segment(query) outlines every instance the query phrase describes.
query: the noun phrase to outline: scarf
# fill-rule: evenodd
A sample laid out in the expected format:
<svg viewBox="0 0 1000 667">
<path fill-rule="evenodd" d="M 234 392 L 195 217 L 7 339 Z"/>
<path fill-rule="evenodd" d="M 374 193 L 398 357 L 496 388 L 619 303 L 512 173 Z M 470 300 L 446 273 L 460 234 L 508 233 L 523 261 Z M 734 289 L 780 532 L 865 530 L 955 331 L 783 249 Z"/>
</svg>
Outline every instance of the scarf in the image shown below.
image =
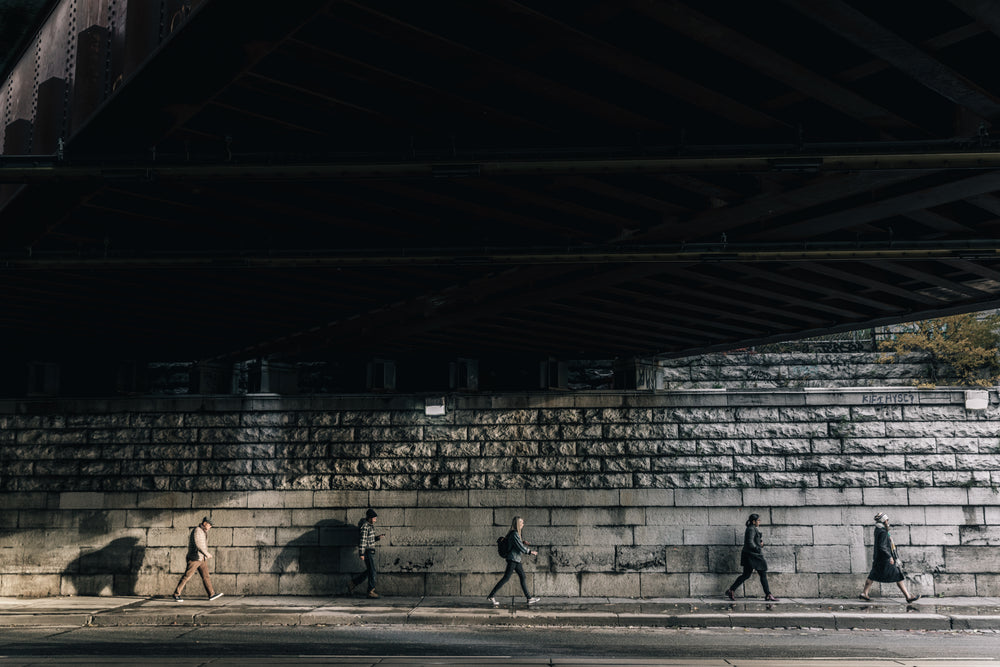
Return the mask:
<svg viewBox="0 0 1000 667">
<path fill-rule="evenodd" d="M 897 566 L 899 560 L 895 544 L 890 533 L 887 527 L 887 535 L 890 545 L 890 550 L 892 557 L 896 562 Z"/>
</svg>

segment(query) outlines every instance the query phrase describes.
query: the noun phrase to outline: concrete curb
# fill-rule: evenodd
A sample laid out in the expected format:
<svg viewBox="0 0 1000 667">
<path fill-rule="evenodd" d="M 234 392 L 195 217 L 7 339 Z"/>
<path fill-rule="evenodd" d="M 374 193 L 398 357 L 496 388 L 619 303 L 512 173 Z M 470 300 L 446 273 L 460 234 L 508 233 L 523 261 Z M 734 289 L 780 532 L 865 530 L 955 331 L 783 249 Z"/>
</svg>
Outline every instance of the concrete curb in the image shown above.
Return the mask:
<svg viewBox="0 0 1000 667">
<path fill-rule="evenodd" d="M 739 613 L 730 615 L 731 627 L 770 628 L 793 627 L 805 627 L 829 629 L 837 629 L 837 620 L 835 615 L 831 613 L 797 614 L 793 616 L 781 614 L 762 614 Z"/>
<path fill-rule="evenodd" d="M 813 628 L 839 630 L 978 630 L 1000 628 L 1000 616 L 987 616 L 920 614 L 861 614 L 839 613 L 784 614 L 777 613 L 695 614 L 672 615 L 631 613 L 510 613 L 486 614 L 456 610 L 435 610 L 384 614 L 334 612 L 308 613 L 269 611 L 250 613 L 217 611 L 189 614 L 140 613 L 83 615 L 79 614 L 10 615 L 0 618 L 0 627 L 57 626 L 65 627 L 168 626 L 337 626 L 378 625 L 464 626 L 612 627 L 711 628 Z"/>
<path fill-rule="evenodd" d="M 192 613 L 151 613 L 136 612 L 132 613 L 111 614 L 103 613 L 92 616 L 88 625 L 100 627 L 125 626 L 129 625 L 148 626 L 195 625 L 198 614 Z"/>
<path fill-rule="evenodd" d="M 89 625 L 93 617 L 89 614 L 13 614 L 0 617 L 0 627 L 30 627 L 34 626 L 47 627 L 80 627 Z"/>
<path fill-rule="evenodd" d="M 951 618 L 944 615 L 907 613 L 901 614 L 888 613 L 882 614 L 862 614 L 840 613 L 833 613 L 838 629 L 872 629 L 895 630 L 952 630 Z"/>
<path fill-rule="evenodd" d="M 814 628 L 834 630 L 994 630 L 1000 626 L 1000 598 L 970 598 L 929 601 L 927 605 L 905 606 L 896 604 L 860 605 L 842 600 L 798 600 L 776 605 L 761 605 L 751 602 L 738 606 L 694 599 L 664 599 L 652 601 L 550 599 L 548 605 L 495 607 L 477 604 L 470 599 L 452 601 L 435 598 L 400 598 L 377 604 L 331 598 L 244 598 L 233 596 L 220 605 L 201 601 L 179 605 L 162 598 L 92 598 L 8 599 L 6 606 L 0 598 L 0 627 L 227 626 L 344 626 L 348 625 L 479 626 L 718 628 Z"/>
<path fill-rule="evenodd" d="M 1000 628 L 1000 616 L 994 615 L 955 615 L 951 617 L 951 623 L 952 629 L 959 630 L 971 630 L 984 629 L 995 630 Z"/>
</svg>

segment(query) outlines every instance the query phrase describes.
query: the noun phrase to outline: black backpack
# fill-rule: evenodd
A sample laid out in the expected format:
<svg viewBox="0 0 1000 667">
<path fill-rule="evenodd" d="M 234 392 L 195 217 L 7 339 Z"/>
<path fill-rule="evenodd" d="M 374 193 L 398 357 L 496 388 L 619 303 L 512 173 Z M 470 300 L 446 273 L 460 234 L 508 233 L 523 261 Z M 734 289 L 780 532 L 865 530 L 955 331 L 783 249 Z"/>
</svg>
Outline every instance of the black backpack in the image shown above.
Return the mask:
<svg viewBox="0 0 1000 667">
<path fill-rule="evenodd" d="M 502 536 L 497 538 L 497 551 L 499 556 L 503 558 L 507 557 L 510 551 L 507 536 Z"/>
</svg>

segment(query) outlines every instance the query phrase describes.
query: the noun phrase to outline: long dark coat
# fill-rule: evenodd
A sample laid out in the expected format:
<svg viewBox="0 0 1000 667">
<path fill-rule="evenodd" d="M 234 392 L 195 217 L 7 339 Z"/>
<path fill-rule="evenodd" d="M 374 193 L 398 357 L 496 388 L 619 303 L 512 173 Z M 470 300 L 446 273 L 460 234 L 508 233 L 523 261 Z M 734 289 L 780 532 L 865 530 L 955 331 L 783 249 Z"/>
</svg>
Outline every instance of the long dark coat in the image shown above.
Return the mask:
<svg viewBox="0 0 1000 667">
<path fill-rule="evenodd" d="M 751 524 L 746 528 L 743 548 L 741 552 L 740 566 L 744 568 L 751 568 L 758 571 L 763 572 L 767 571 L 767 564 L 765 559 L 762 554 L 762 539 L 761 534 L 757 527 Z"/>
<path fill-rule="evenodd" d="M 873 581 L 885 583 L 894 583 L 904 580 L 904 576 L 897 564 L 890 564 L 890 559 L 894 557 L 889 532 L 883 525 L 877 525 L 874 531 L 874 546 L 873 565 L 868 577 Z"/>
</svg>

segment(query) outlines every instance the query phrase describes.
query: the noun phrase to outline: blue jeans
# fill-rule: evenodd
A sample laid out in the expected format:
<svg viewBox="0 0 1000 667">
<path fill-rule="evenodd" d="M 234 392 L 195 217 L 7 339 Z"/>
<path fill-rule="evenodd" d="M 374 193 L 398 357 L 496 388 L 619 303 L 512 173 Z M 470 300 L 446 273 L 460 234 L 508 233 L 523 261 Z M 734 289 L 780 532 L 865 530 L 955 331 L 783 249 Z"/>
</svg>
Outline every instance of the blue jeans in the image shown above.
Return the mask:
<svg viewBox="0 0 1000 667">
<path fill-rule="evenodd" d="M 365 571 L 356 576 L 352 580 L 354 585 L 358 585 L 367 578 L 368 584 L 368 592 L 374 591 L 376 585 L 377 571 L 375 561 L 375 548 L 366 549 L 364 561 L 366 567 Z"/>
</svg>

